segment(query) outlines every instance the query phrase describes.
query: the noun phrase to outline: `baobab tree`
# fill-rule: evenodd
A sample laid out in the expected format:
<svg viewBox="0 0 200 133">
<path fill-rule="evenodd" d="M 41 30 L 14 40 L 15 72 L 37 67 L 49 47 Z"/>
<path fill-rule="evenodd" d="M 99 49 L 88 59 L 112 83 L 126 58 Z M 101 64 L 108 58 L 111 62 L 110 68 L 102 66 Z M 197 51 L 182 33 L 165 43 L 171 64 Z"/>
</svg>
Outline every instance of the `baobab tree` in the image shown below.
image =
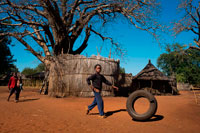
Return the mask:
<svg viewBox="0 0 200 133">
<path fill-rule="evenodd" d="M 8 25 L 14 27 L 15 31 L 2 33 L 0 35 L 7 35 L 11 36 L 15 38 L 22 44 L 26 47 L 26 50 L 30 51 L 34 55 L 42 62 L 47 66 L 51 62 L 51 58 L 55 56 L 59 55 L 63 53 L 72 54 L 81 54 L 88 45 L 88 41 L 92 34 L 99 36 L 103 40 L 110 39 L 110 44 L 115 46 L 119 53 L 120 51 L 120 45 L 114 41 L 111 37 L 104 36 L 101 32 L 97 31 L 96 28 L 100 23 L 102 26 L 113 19 L 126 19 L 134 26 L 139 29 L 147 31 L 155 36 L 155 30 L 160 26 L 155 19 L 158 13 L 159 5 L 156 0 L 0 0 L 0 23 L 3 25 Z M 74 44 L 81 34 L 85 34 L 82 44 L 78 48 L 74 50 Z M 42 53 L 36 50 L 34 45 L 40 46 L 43 51 Z M 98 21 L 98 25 L 93 22 L 94 20 Z M 35 43 L 31 43 L 31 39 L 35 41 Z M 11 23 L 4 23 L 5 20 Z"/>
<path fill-rule="evenodd" d="M 195 0 L 184 0 L 179 4 L 178 9 L 178 10 L 182 11 L 180 12 L 185 14 L 183 16 L 181 19 L 174 23 L 174 30 L 175 34 L 178 34 L 184 31 L 191 31 L 195 36 L 194 41 L 196 45 L 197 46 L 190 46 L 190 48 L 195 49 L 196 49 L 200 50 L 200 2 L 199 2 Z"/>
</svg>

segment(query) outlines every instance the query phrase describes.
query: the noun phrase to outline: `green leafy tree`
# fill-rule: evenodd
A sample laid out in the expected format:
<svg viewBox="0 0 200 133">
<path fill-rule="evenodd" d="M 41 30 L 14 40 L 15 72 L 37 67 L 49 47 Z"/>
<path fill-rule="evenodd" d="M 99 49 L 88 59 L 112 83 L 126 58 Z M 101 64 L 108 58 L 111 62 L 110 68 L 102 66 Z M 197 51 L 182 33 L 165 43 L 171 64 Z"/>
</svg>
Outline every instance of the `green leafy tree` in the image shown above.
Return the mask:
<svg viewBox="0 0 200 133">
<path fill-rule="evenodd" d="M 125 68 L 121 67 L 120 68 L 120 73 L 125 73 Z"/>
<path fill-rule="evenodd" d="M 35 73 L 45 71 L 45 65 L 42 63 L 41 63 L 35 68 L 31 68 L 27 67 L 23 69 L 22 74 L 26 75 L 30 75 Z"/>
<path fill-rule="evenodd" d="M 10 46 L 11 40 L 8 36 L 0 36 L 0 63 L 1 61 L 0 70 L 0 75 L 5 74 L 12 71 L 17 71 L 19 70 L 15 67 L 17 66 L 14 66 L 13 62 L 15 62 L 14 58 L 13 60 L 13 55 L 12 55 L 10 50 L 8 46 L 9 44 Z M 8 26 L 2 25 L 0 23 L 0 33 L 2 33 L 6 32 L 11 31 L 12 28 Z M 6 23 L 8 23 L 7 21 Z"/>
<path fill-rule="evenodd" d="M 45 71 L 45 67 L 44 63 L 40 63 L 35 69 L 38 73 L 39 72 Z"/>
<path fill-rule="evenodd" d="M 27 67 L 26 69 L 25 67 L 21 73 L 27 76 L 28 75 L 29 75 L 33 74 L 37 72 L 35 69 Z"/>
<path fill-rule="evenodd" d="M 11 66 L 10 72 L 19 72 L 19 71 L 16 65 L 14 63 L 12 68 Z"/>
<path fill-rule="evenodd" d="M 181 46 L 181 45 L 177 43 L 172 45 L 167 45 L 165 49 L 166 51 L 166 53 L 161 54 L 159 58 L 157 60 L 157 64 L 160 69 L 167 75 L 169 76 L 171 75 L 175 75 L 177 79 L 178 82 L 185 82 L 190 83 L 195 85 L 200 84 L 200 74 L 199 76 L 200 70 L 200 51 L 196 49 L 186 49 L 186 46 Z"/>
</svg>

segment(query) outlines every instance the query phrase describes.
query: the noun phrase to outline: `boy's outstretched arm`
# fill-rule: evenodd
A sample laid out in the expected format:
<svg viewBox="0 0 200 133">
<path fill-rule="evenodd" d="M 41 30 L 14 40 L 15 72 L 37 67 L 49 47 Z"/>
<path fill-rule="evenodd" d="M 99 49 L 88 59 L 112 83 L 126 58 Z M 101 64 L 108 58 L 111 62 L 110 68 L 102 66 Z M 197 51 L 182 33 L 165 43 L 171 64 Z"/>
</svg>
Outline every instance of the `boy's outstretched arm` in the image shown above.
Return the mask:
<svg viewBox="0 0 200 133">
<path fill-rule="evenodd" d="M 113 84 L 109 81 L 103 76 L 103 82 L 108 85 L 112 86 L 112 88 L 114 88 L 117 92 L 119 89 L 119 88 L 113 85 L 111 85 Z"/>
<path fill-rule="evenodd" d="M 112 84 L 112 88 L 114 88 L 117 92 L 119 89 L 119 88 L 113 85 Z"/>
</svg>

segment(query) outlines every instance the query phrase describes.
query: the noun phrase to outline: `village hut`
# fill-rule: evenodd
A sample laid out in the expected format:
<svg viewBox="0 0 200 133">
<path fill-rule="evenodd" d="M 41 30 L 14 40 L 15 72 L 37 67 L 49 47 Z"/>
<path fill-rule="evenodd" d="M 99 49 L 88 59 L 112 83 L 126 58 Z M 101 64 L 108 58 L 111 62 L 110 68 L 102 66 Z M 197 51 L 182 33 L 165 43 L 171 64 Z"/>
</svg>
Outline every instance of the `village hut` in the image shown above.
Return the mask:
<svg viewBox="0 0 200 133">
<path fill-rule="evenodd" d="M 23 85 L 25 86 L 29 86 L 38 87 L 42 86 L 42 81 L 43 81 L 45 76 L 45 72 L 43 71 L 41 72 L 39 72 L 25 76 L 22 75 Z"/>
<path fill-rule="evenodd" d="M 26 78 L 34 79 L 37 80 L 43 80 L 45 76 L 45 72 L 43 70 L 42 72 L 38 72 L 33 74 L 27 75 Z"/>
<path fill-rule="evenodd" d="M 9 78 L 11 77 L 11 74 L 6 74 L 8 75 L 4 75 L 0 77 L 0 86 L 3 86 L 8 85 Z"/>
<path fill-rule="evenodd" d="M 149 63 L 144 67 L 144 69 L 135 76 L 133 77 L 132 82 L 132 89 L 134 89 L 130 91 L 132 91 L 140 89 L 143 89 L 148 91 L 152 93 L 152 94 L 159 95 L 174 94 L 178 94 L 177 85 L 176 87 L 176 82 L 175 78 L 166 76 L 153 65 L 149 59 Z"/>
<path fill-rule="evenodd" d="M 99 64 L 103 67 L 102 68 L 101 74 L 105 76 L 107 80 L 108 80 L 114 84 L 116 83 L 118 79 L 119 67 L 119 60 L 116 60 L 99 56 L 86 57 L 81 55 L 76 55 L 65 54 L 57 56 L 52 60 L 54 60 L 51 64 L 49 76 L 49 95 L 52 96 L 56 97 L 77 96 L 85 97 L 89 96 L 93 96 L 93 93 L 86 81 L 87 78 L 91 75 L 95 73 L 94 68 L 95 64 Z M 107 86 L 103 84 L 103 88 L 102 93 L 103 96 L 114 96 L 114 93 L 110 86 Z"/>
<path fill-rule="evenodd" d="M 116 96 L 123 96 L 127 97 L 130 93 L 132 89 L 132 77 L 133 77 L 131 73 L 127 74 L 129 73 L 120 73 L 118 79 L 118 84 L 116 84 L 119 88 L 120 89 L 116 92 L 115 93 Z"/>
<path fill-rule="evenodd" d="M 8 85 L 9 80 L 10 78 L 13 74 L 13 72 L 8 72 L 7 74 L 0 76 L 0 86 L 3 86 Z M 23 78 L 21 79 L 25 79 L 25 75 L 21 74 L 22 73 L 17 73 L 19 77 L 20 76 Z"/>
</svg>

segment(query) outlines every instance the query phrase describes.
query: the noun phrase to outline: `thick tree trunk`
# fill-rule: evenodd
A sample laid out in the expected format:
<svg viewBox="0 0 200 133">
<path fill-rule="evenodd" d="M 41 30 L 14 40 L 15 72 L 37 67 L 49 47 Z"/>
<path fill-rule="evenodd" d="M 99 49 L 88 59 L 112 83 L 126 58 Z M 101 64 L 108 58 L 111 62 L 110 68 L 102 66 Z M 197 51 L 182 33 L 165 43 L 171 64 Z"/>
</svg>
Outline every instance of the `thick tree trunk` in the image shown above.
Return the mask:
<svg viewBox="0 0 200 133">
<path fill-rule="evenodd" d="M 61 41 L 57 42 L 59 43 L 55 45 L 54 51 L 54 55 L 57 55 L 55 56 L 62 54 L 71 54 L 76 55 L 74 54 L 79 54 L 87 47 L 87 43 L 82 44 L 77 50 L 73 51 L 74 41 L 71 40 L 67 37 L 61 37 L 61 39 L 58 39 Z"/>
<path fill-rule="evenodd" d="M 65 54 L 66 53 L 71 54 L 72 52 L 72 45 L 71 47 L 72 43 L 71 45 L 70 42 L 66 36 L 65 38 L 58 42 L 59 43 L 55 45 L 54 54 L 56 55 Z"/>
</svg>

